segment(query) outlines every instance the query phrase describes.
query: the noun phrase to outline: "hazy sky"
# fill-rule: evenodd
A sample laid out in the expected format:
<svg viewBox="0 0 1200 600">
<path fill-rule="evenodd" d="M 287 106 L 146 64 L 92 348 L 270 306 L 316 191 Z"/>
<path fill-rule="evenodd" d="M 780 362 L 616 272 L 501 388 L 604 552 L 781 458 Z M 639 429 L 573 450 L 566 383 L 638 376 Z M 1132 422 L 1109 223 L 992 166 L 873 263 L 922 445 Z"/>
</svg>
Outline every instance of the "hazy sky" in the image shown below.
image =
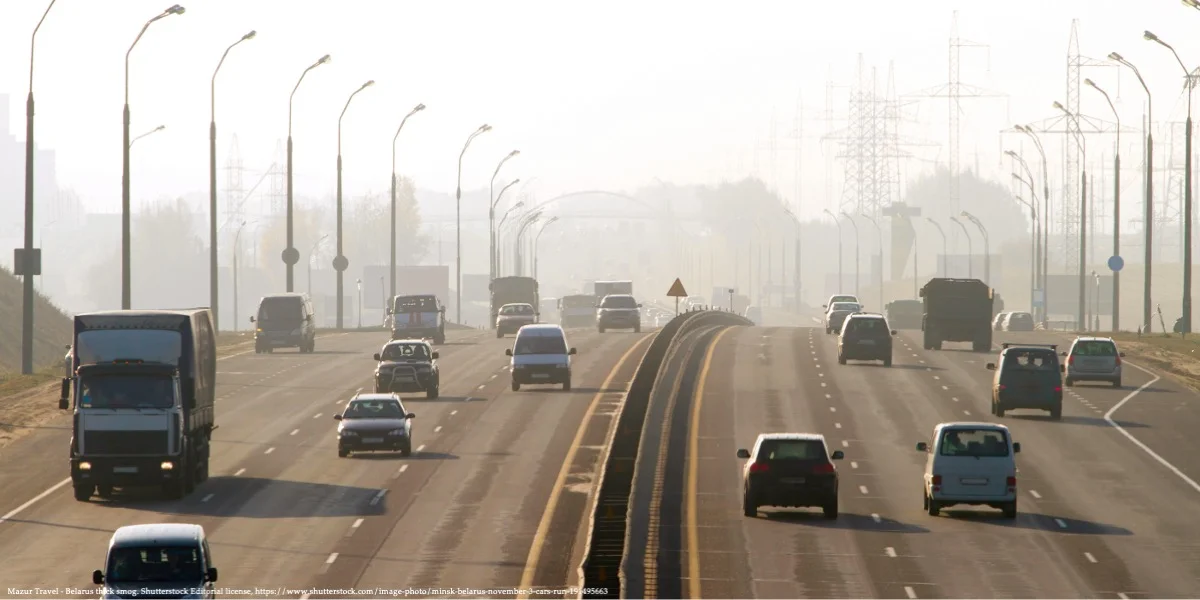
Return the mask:
<svg viewBox="0 0 1200 600">
<path fill-rule="evenodd" d="M 1115 49 L 1139 66 L 1155 93 L 1156 118 L 1182 112 L 1181 69 L 1166 49 L 1141 39 L 1147 27 L 1175 46 L 1185 60 L 1200 61 L 1200 13 L 1174 0 L 1089 0 L 778 2 L 562 2 L 183 0 L 187 13 L 155 22 L 133 52 L 129 67 L 133 136 L 163 124 L 167 129 L 133 146 L 134 200 L 208 190 L 209 79 L 224 48 L 253 28 L 259 35 L 231 51 L 217 83 L 218 158 L 223 167 L 235 132 L 250 183 L 270 166 L 287 135 L 287 97 L 303 69 L 327 52 L 334 60 L 310 73 L 295 98 L 296 184 L 299 194 L 321 196 L 335 189 L 337 116 L 350 93 L 369 78 L 378 83 L 355 98 L 343 122 L 346 194 L 387 189 L 392 137 L 401 117 L 420 101 L 430 108 L 408 122 L 399 144 L 399 170 L 425 188 L 453 192 L 457 155 L 469 133 L 485 121 L 496 128 L 475 141 L 464 162 L 463 188 L 485 187 L 498 159 L 515 147 L 523 154 L 506 165 L 504 175 L 537 179 L 538 195 L 593 188 L 628 189 L 654 181 L 709 182 L 756 173 L 793 198 L 796 101 L 804 99 L 802 212 L 813 217 L 827 206 L 826 164 L 834 155 L 820 145 L 827 81 L 851 85 L 859 52 L 885 85 L 889 61 L 894 61 L 897 92 L 907 94 L 946 83 L 952 10 L 958 9 L 961 37 L 990 46 L 963 50 L 962 81 L 1009 94 L 1007 99 L 971 99 L 964 102 L 962 162 L 1000 173 L 1000 127 L 1054 116 L 1051 102 L 1065 99 L 1066 48 L 1072 18 L 1079 18 L 1082 54 L 1100 59 Z M 37 37 L 37 142 L 57 151 L 60 184 L 75 188 L 95 211 L 119 208 L 123 55 L 144 22 L 172 4 L 170 0 L 58 0 Z M 11 127 L 22 140 L 30 35 L 47 0 L 0 0 L 0 93 L 12 94 Z M 911 100 L 905 137 L 943 144 L 920 151 L 928 158 L 947 159 L 946 100 Z M 1085 72 L 1119 98 L 1126 123 L 1137 126 L 1145 97 L 1129 74 L 1110 67 Z M 1098 93 L 1084 89 L 1082 109 L 1105 119 L 1109 113 Z M 846 114 L 845 88 L 835 89 L 834 117 Z M 768 146 L 773 113 L 779 147 L 772 165 Z M 1097 159 L 1112 141 L 1095 138 L 1088 155 Z M 904 168 L 911 175 L 930 164 L 914 160 Z"/>
</svg>

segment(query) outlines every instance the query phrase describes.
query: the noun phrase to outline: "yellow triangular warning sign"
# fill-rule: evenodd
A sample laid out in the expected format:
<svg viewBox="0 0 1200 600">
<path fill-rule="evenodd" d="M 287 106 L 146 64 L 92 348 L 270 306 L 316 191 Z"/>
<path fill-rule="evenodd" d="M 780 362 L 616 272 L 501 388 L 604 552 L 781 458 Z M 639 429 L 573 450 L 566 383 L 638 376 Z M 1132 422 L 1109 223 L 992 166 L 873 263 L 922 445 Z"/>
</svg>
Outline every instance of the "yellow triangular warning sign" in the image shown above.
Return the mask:
<svg viewBox="0 0 1200 600">
<path fill-rule="evenodd" d="M 667 297 L 687 297 L 688 295 L 680 279 L 678 277 L 672 285 L 667 293 Z"/>
</svg>

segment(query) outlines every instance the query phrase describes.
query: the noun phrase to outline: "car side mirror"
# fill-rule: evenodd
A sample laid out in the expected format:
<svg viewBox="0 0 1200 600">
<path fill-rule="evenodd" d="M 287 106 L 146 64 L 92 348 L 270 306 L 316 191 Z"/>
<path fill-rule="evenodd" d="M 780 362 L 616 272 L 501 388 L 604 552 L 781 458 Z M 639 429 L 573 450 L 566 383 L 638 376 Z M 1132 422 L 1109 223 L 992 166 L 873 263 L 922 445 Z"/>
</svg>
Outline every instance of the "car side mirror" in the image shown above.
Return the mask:
<svg viewBox="0 0 1200 600">
<path fill-rule="evenodd" d="M 250 316 L 249 319 L 250 322 L 253 323 L 257 320 L 255 318 L 254 316 Z"/>
<path fill-rule="evenodd" d="M 577 349 L 575 348 L 570 348 L 568 354 L 571 355 L 576 355 L 577 353 Z"/>
<path fill-rule="evenodd" d="M 340 414 L 334 414 L 333 417 L 334 420 L 338 420 L 339 421 L 343 419 L 343 416 Z"/>
<path fill-rule="evenodd" d="M 1013 452 L 1018 454 L 1021 450 L 1021 445 L 1019 442 L 1015 442 L 1011 445 L 1013 445 Z"/>
<path fill-rule="evenodd" d="M 436 351 L 433 351 L 431 355 L 432 359 L 439 359 L 440 355 L 440 353 Z"/>
<path fill-rule="evenodd" d="M 375 353 L 374 355 L 373 353 L 373 358 L 375 361 L 379 361 L 381 360 L 381 356 L 379 353 Z"/>
<path fill-rule="evenodd" d="M 992 370 L 992 371 L 996 370 L 996 364 L 994 363 L 987 363 L 986 366 L 987 370 Z"/>
<path fill-rule="evenodd" d="M 406 418 L 409 419 L 415 419 L 416 417 L 415 413 L 414 413 L 411 412 L 406 414 Z"/>
<path fill-rule="evenodd" d="M 844 457 L 844 451 L 838 450 L 832 453 L 830 457 L 833 460 L 842 460 Z"/>
<path fill-rule="evenodd" d="M 94 570 L 92 573 L 92 580 L 93 584 L 98 585 L 102 585 L 104 582 L 104 573 L 100 570 Z"/>
<path fill-rule="evenodd" d="M 507 349 L 505 349 L 505 355 L 510 357 L 513 356 L 513 353 L 511 348 Z"/>
<path fill-rule="evenodd" d="M 1123 352 L 1119 352 L 1118 355 L 1120 357 L 1125 357 L 1125 353 Z"/>
<path fill-rule="evenodd" d="M 737 449 L 737 458 L 742 459 L 750 459 L 750 454 L 747 449 Z"/>
<path fill-rule="evenodd" d="M 916 444 L 916 450 L 920 452 L 929 452 L 929 447 L 926 442 L 920 442 Z"/>
<path fill-rule="evenodd" d="M 218 571 L 216 567 L 211 567 L 207 569 L 205 580 L 208 582 L 218 582 Z"/>
</svg>

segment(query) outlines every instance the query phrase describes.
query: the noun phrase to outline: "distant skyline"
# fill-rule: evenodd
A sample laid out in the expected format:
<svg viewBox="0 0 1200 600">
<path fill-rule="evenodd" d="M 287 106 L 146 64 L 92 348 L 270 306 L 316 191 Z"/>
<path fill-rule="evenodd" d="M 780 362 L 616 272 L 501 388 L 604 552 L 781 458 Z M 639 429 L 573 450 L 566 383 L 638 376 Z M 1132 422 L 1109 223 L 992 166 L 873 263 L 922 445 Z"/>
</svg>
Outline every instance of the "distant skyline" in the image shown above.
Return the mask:
<svg viewBox="0 0 1200 600">
<path fill-rule="evenodd" d="M 1173 44 L 1185 61 L 1200 61 L 1200 14 L 1172 0 L 985 3 L 943 0 L 907 4 L 870 0 L 848 4 L 611 2 L 596 10 L 550 2 L 416 4 L 347 0 L 332 11 L 327 3 L 211 0 L 153 24 L 130 57 L 130 85 L 133 135 L 164 125 L 166 130 L 137 143 L 132 158 L 134 202 L 208 191 L 209 80 L 223 49 L 253 28 L 259 36 L 232 50 L 217 81 L 218 161 L 224 168 L 235 133 L 249 175 L 262 175 L 287 137 L 287 96 L 303 69 L 327 52 L 334 60 L 308 74 L 295 99 L 295 180 L 297 196 L 324 197 L 334 191 L 337 117 L 350 93 L 369 78 L 378 83 L 355 98 L 344 121 L 345 194 L 387 191 L 392 137 L 401 117 L 420 101 L 430 108 L 409 120 L 398 144 L 398 171 L 425 189 L 453 194 L 457 156 L 467 135 L 485 121 L 496 128 L 474 142 L 463 163 L 463 190 L 485 189 L 497 162 L 514 147 L 523 153 L 506 165 L 501 177 L 538 178 L 530 187 L 541 197 L 578 189 L 632 190 L 659 180 L 683 184 L 760 176 L 790 202 L 796 201 L 795 115 L 803 104 L 801 213 L 815 219 L 839 197 L 842 174 L 836 148 L 819 140 L 831 128 L 825 121 L 826 83 L 833 81 L 833 117 L 846 115 L 846 86 L 854 81 L 859 52 L 883 89 L 892 62 L 897 93 L 910 94 L 946 83 L 952 10 L 959 10 L 959 36 L 990 47 L 962 49 L 961 81 L 1008 94 L 1006 99 L 964 99 L 960 164 L 1004 180 L 1010 167 L 999 160 L 1004 149 L 1023 146 L 1009 135 L 1002 147 L 999 129 L 1055 116 L 1051 102 L 1065 99 L 1066 48 L 1072 18 L 1079 17 L 1081 53 L 1097 60 L 1116 49 L 1139 66 L 1155 94 L 1155 117 L 1182 120 L 1181 72 L 1170 52 L 1140 38 L 1146 28 Z M 38 147 L 56 152 L 59 186 L 76 190 L 90 211 L 119 209 L 123 55 L 144 22 L 171 4 L 162 0 L 96 1 L 58 0 L 38 35 L 35 80 Z M 0 10 L 0 92 L 12 96 L 8 129 L 24 140 L 23 102 L 28 86 L 29 36 L 47 1 L 7 2 Z M 906 99 L 903 139 L 939 144 L 922 148 L 899 168 L 906 181 L 948 158 L 946 99 Z M 1145 97 L 1127 69 L 1098 68 L 1084 71 L 1112 93 L 1127 127 L 1138 127 Z M 1112 118 L 1100 95 L 1086 88 L 1080 91 L 1082 111 L 1101 121 Z M 1111 136 L 1089 136 L 1089 158 L 1095 163 L 1112 152 Z M 1124 138 L 1128 169 L 1139 163 L 1135 134 Z M 1125 211 L 1133 215 L 1141 199 L 1131 173 Z M 1053 160 L 1059 156 L 1060 135 L 1046 143 Z M 776 151 L 769 149 L 774 114 Z"/>
</svg>

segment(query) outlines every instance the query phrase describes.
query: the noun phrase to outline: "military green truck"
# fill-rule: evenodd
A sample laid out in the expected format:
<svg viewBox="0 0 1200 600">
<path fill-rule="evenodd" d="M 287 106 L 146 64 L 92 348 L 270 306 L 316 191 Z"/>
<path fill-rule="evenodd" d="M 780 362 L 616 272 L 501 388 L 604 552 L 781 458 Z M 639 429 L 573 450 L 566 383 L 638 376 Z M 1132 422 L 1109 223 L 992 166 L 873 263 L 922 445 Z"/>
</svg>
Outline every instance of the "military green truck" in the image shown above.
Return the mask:
<svg viewBox="0 0 1200 600">
<path fill-rule="evenodd" d="M 919 291 L 923 302 L 922 329 L 924 333 L 924 348 L 928 350 L 941 349 L 944 342 L 970 342 L 975 352 L 989 352 L 992 344 L 992 331 L 991 322 L 993 314 L 994 291 L 979 279 L 933 278 Z"/>
</svg>

